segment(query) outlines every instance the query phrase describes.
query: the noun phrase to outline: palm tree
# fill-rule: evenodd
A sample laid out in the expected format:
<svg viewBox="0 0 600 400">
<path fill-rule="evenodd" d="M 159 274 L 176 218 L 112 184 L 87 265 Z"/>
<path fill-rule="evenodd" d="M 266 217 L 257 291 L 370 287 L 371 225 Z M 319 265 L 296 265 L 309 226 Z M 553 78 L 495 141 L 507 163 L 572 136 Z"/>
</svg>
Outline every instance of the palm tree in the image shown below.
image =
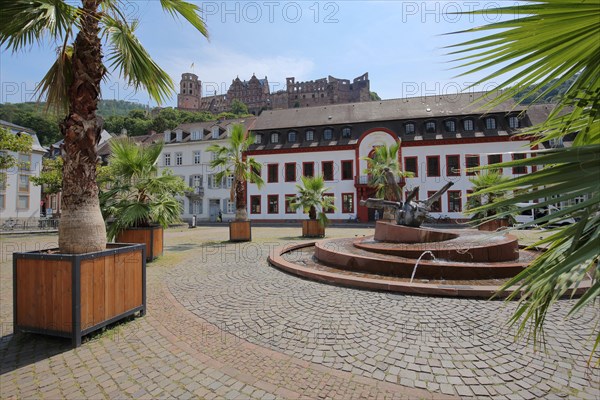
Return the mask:
<svg viewBox="0 0 600 400">
<path fill-rule="evenodd" d="M 401 193 L 397 185 L 391 185 L 390 181 L 396 181 L 398 178 L 411 177 L 413 173 L 407 173 L 402 171 L 398 160 L 398 154 L 400 146 L 399 141 L 389 146 L 379 146 L 374 149 L 372 156 L 362 157 L 367 163 L 367 167 L 364 172 L 369 175 L 369 186 L 376 188 L 376 197 L 392 201 L 402 201 Z M 384 212 L 383 219 L 392 220 L 395 218 L 393 209 L 384 206 Z"/>
<path fill-rule="evenodd" d="M 166 170 L 159 174 L 157 163 L 164 145 L 162 142 L 146 146 L 140 145 L 130 138 L 121 138 L 110 141 L 111 153 L 109 160 L 109 171 L 106 181 L 101 181 L 101 188 L 100 199 L 104 219 L 114 219 L 108 229 L 108 240 L 112 240 L 123 230 L 133 227 L 147 227 L 157 224 L 165 228 L 170 224 L 179 221 L 181 206 L 175 196 L 184 194 L 187 187 L 181 178 Z"/>
<path fill-rule="evenodd" d="M 246 206 L 246 182 L 249 180 L 261 188 L 264 183 L 258 172 L 261 168 L 260 164 L 252 157 L 246 157 L 244 154 L 254 141 L 253 135 L 245 135 L 244 130 L 244 126 L 240 124 L 235 124 L 233 128 L 227 144 L 223 146 L 215 144 L 208 147 L 207 151 L 212 152 L 215 158 L 210 163 L 211 168 L 219 168 L 220 170 L 215 176 L 218 182 L 229 176 L 233 176 L 233 183 L 230 194 L 230 200 L 235 201 L 236 207 L 235 221 L 248 221 Z"/>
<path fill-rule="evenodd" d="M 475 210 L 482 211 L 500 206 L 541 199 L 540 207 L 556 203 L 564 203 L 583 197 L 584 201 L 565 207 L 559 212 L 536 219 L 533 223 L 559 222 L 565 218 L 576 218 L 577 223 L 561 229 L 535 245 L 547 244 L 548 249 L 525 270 L 507 283 L 503 289 L 517 284 L 518 288 L 511 298 L 521 293 L 519 305 L 511 321 L 519 325 L 519 333 L 531 332 L 534 341 L 543 336 L 543 326 L 547 312 L 555 301 L 581 283 L 589 274 L 597 279 L 570 311 L 570 315 L 591 304 L 600 293 L 599 241 L 600 237 L 600 163 L 597 158 L 600 153 L 600 43 L 600 3 L 596 0 L 545 0 L 491 10 L 476 11 L 480 13 L 518 16 L 504 21 L 469 30 L 468 32 L 483 32 L 493 30 L 491 34 L 453 46 L 459 49 L 453 53 L 463 65 L 470 68 L 466 74 L 493 67 L 493 72 L 474 84 L 479 84 L 505 74 L 511 74 L 498 88 L 503 90 L 487 107 L 518 96 L 523 99 L 540 89 L 538 97 L 542 97 L 564 82 L 571 81 L 571 85 L 544 123 L 524 130 L 524 134 L 534 137 L 534 145 L 553 139 L 560 139 L 569 134 L 577 134 L 572 147 L 536 151 L 536 156 L 490 167 L 541 166 L 537 171 L 493 186 L 478 193 L 483 194 L 501 190 L 515 190 L 515 196 L 493 204 L 487 204 Z M 597 330 L 595 350 L 600 342 L 600 330 Z"/>
<path fill-rule="evenodd" d="M 118 71 L 119 75 L 136 89 L 145 88 L 151 97 L 159 103 L 168 98 L 175 87 L 168 74 L 157 65 L 134 35 L 138 21 L 128 22 L 123 11 L 127 6 L 127 2 L 116 0 L 83 0 L 80 7 L 73 6 L 71 2 L 56 0 L 14 0 L 9 2 L 3 2 L 0 26 L 0 44 L 15 52 L 47 39 L 53 44 L 58 44 L 56 61 L 41 81 L 37 89 L 41 97 L 45 96 L 48 104 L 67 114 L 59 126 L 64 139 L 63 150 L 63 182 L 62 213 L 59 230 L 59 246 L 62 253 L 76 254 L 103 250 L 106 246 L 106 229 L 100 210 L 96 180 L 97 146 L 102 128 L 102 121 L 96 113 L 101 92 L 100 84 L 106 77 L 109 68 Z M 174 17 L 181 16 L 191 23 L 202 35 L 208 36 L 197 6 L 180 0 L 160 0 L 161 7 Z M 107 66 L 103 61 L 103 47 L 107 48 Z"/>
<path fill-rule="evenodd" d="M 302 184 L 297 184 L 298 196 L 290 202 L 290 206 L 295 212 L 299 207 L 303 209 L 304 213 L 308 213 L 310 220 L 318 220 L 322 227 L 326 226 L 329 221 L 325 212 L 327 210 L 335 210 L 334 202 L 335 198 L 331 196 L 324 196 L 331 188 L 325 186 L 325 182 L 323 176 L 317 176 L 313 177 L 305 176 L 301 176 Z"/>
<path fill-rule="evenodd" d="M 484 194 L 479 194 L 481 191 L 486 190 L 499 184 L 507 182 L 510 178 L 504 175 L 497 169 L 491 169 L 493 170 L 483 171 L 468 179 L 472 185 L 473 194 L 469 195 L 465 210 L 465 214 L 472 214 L 472 219 L 478 222 L 483 222 L 493 220 L 500 214 L 507 212 L 516 212 L 517 207 L 508 205 L 507 206 L 486 208 L 485 210 L 477 211 L 473 211 L 486 204 L 495 204 L 507 199 L 509 193 L 505 190 L 491 191 Z M 510 225 L 514 224 L 515 220 L 512 214 L 508 214 L 507 218 Z"/>
</svg>

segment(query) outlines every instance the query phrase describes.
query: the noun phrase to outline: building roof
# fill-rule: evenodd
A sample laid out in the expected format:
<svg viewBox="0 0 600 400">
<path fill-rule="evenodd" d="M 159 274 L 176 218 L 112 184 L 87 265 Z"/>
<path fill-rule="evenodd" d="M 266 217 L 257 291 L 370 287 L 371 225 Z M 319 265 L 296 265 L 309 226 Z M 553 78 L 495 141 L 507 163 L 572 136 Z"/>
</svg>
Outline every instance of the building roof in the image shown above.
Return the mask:
<svg viewBox="0 0 600 400">
<path fill-rule="evenodd" d="M 35 131 L 29 128 L 23 127 L 4 120 L 0 120 L 0 126 L 5 128 L 9 130 L 13 134 L 21 133 L 25 133 L 30 135 L 33 139 L 32 150 L 45 153 L 47 151 L 40 143 Z"/>
<path fill-rule="evenodd" d="M 232 124 L 240 124 L 244 125 L 245 131 L 252 130 L 257 119 L 256 117 L 243 117 L 245 118 L 228 119 L 217 121 L 212 121 L 189 123 L 181 124 L 171 131 L 171 140 L 166 143 L 181 143 L 176 141 L 176 137 L 175 134 L 177 130 L 182 130 L 182 138 L 181 142 L 189 142 L 191 139 L 191 131 L 199 131 L 204 132 L 203 140 L 215 140 L 222 139 L 226 136 L 227 127 Z M 213 126 L 219 126 L 221 133 L 218 139 L 214 139 L 211 134 Z"/>
<path fill-rule="evenodd" d="M 321 126 L 405 119 L 421 119 L 474 114 L 482 114 L 481 102 L 473 103 L 485 95 L 491 94 L 483 92 L 429 96 L 356 103 L 340 104 L 323 106 L 266 111 L 262 112 L 254 127 L 254 130 L 266 130 L 288 128 L 296 128 L 310 126 Z M 507 101 L 494 108 L 484 110 L 489 113 L 516 111 L 523 111 L 525 107 L 515 105 L 514 101 Z"/>
</svg>

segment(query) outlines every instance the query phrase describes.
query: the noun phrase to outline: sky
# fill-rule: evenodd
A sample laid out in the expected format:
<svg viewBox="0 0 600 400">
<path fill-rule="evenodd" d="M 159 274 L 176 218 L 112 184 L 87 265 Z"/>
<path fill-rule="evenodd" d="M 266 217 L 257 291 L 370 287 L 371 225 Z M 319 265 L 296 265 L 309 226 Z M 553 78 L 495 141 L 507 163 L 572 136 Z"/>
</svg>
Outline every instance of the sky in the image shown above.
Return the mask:
<svg viewBox="0 0 600 400">
<path fill-rule="evenodd" d="M 352 79 L 368 71 L 372 90 L 383 99 L 457 93 L 485 75 L 481 73 L 464 77 L 456 77 L 466 69 L 454 69 L 446 47 L 472 38 L 478 34 L 447 34 L 499 21 L 496 15 L 457 15 L 452 13 L 516 4 L 508 1 L 407 1 L 393 0 L 381 1 L 359 0 L 329 1 L 210 1 L 194 2 L 200 6 L 210 35 L 208 40 L 182 20 L 176 20 L 162 11 L 158 0 L 139 1 L 125 0 L 127 18 L 140 20 L 137 36 L 153 58 L 172 78 L 177 88 L 182 73 L 194 72 L 203 83 L 203 95 L 225 93 L 234 78 L 248 80 L 254 73 L 259 78 L 267 77 L 272 91 L 284 89 L 286 77 L 295 77 L 297 82 L 333 76 L 337 78 Z M 55 47 L 51 42 L 15 54 L 2 49 L 0 55 L 0 103 L 12 103 L 36 100 L 33 89 L 54 61 Z M 102 98 L 132 101 L 157 106 L 144 91 L 135 92 L 115 73 L 110 73 L 102 88 Z M 176 106 L 176 93 L 160 106 Z M 499 81 L 489 83 L 476 89 L 492 89 Z"/>
</svg>

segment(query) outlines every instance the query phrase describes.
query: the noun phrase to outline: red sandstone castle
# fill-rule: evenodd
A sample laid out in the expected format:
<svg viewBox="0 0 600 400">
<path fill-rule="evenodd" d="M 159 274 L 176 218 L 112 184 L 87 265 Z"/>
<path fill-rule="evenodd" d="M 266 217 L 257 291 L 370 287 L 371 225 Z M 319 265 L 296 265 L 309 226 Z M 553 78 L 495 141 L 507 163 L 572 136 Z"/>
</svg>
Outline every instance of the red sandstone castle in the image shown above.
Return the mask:
<svg viewBox="0 0 600 400">
<path fill-rule="evenodd" d="M 234 79 L 226 94 L 208 96 L 202 97 L 202 82 L 198 80 L 198 76 L 192 73 L 183 73 L 180 85 L 180 91 L 178 95 L 178 108 L 183 110 L 196 111 L 206 111 L 217 113 L 229 111 L 233 100 L 237 99 L 246 104 L 252 114 L 257 115 L 264 109 L 284 109 L 370 101 L 370 84 L 367 72 L 351 81 L 346 79 L 338 79 L 331 76 L 313 81 L 296 82 L 294 77 L 286 78 L 286 89 L 271 93 L 267 77 L 259 79 L 254 75 L 247 81 L 243 81 L 238 78 Z"/>
</svg>

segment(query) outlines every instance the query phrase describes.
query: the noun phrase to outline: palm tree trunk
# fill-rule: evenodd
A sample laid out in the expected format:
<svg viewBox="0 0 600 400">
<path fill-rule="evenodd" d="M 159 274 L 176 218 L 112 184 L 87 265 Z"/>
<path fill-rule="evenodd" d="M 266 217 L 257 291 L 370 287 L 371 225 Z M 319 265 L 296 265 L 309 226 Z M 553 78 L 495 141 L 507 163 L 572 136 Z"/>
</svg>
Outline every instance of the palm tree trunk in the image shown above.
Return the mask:
<svg viewBox="0 0 600 400">
<path fill-rule="evenodd" d="M 100 84 L 105 71 L 102 61 L 98 7 L 101 0 L 83 0 L 81 28 L 75 41 L 72 60 L 73 81 L 68 90 L 69 100 L 69 114 L 60 126 L 64 139 L 62 151 L 64 160 L 63 173 L 63 205 L 59 231 L 59 245 L 61 252 L 75 254 L 102 250 L 106 248 L 106 229 L 100 210 L 96 180 L 97 146 L 102 128 L 102 121 L 96 114 L 97 106 L 100 93 Z"/>
<path fill-rule="evenodd" d="M 235 192 L 236 212 L 235 221 L 247 221 L 248 219 L 246 207 L 246 198 L 245 183 L 238 180 L 236 180 L 235 185 Z"/>
</svg>

